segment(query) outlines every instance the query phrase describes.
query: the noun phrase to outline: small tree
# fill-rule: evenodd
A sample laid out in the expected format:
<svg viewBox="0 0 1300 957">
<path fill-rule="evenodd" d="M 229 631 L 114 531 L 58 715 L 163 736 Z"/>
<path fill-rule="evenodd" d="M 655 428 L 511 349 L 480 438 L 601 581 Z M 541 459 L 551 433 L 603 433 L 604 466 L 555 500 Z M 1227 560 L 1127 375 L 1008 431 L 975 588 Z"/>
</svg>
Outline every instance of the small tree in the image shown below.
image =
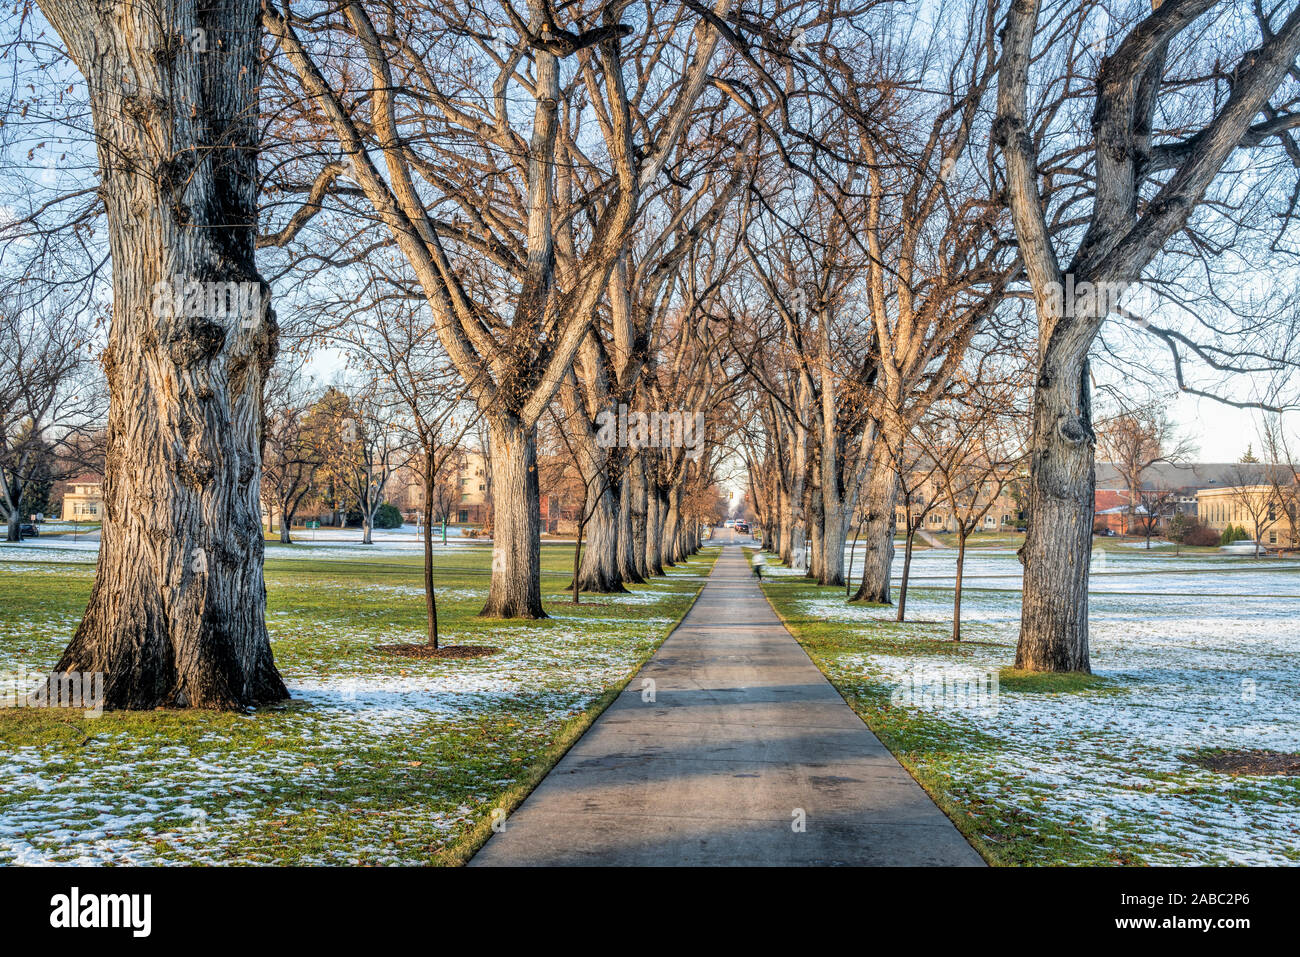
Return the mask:
<svg viewBox="0 0 1300 957">
<path fill-rule="evenodd" d="M 1242 462 L 1235 466 L 1231 473 L 1232 486 L 1229 490 L 1229 496 L 1237 513 L 1249 520 L 1253 535 L 1243 525 L 1238 528 L 1238 540 L 1250 538 L 1254 543 L 1254 558 L 1260 558 L 1260 539 L 1266 530 L 1275 524 L 1281 517 L 1281 508 L 1270 484 L 1259 484 L 1259 470 L 1254 467 L 1256 463 L 1248 462 L 1244 456 Z"/>
<path fill-rule="evenodd" d="M 1166 533 L 1169 538 L 1176 546 L 1176 554 L 1180 555 L 1182 546 L 1190 527 L 1188 517 L 1179 509 L 1172 515 L 1167 524 Z"/>
</svg>

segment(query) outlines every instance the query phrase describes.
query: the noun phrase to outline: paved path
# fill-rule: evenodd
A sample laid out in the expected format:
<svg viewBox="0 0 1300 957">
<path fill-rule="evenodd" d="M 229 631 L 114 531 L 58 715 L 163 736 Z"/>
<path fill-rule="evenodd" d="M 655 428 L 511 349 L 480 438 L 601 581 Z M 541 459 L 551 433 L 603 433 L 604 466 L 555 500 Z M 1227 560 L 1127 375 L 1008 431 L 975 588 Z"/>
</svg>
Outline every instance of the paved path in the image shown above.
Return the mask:
<svg viewBox="0 0 1300 957">
<path fill-rule="evenodd" d="M 727 546 L 690 613 L 623 692 L 471 861 L 478 865 L 981 865 L 982 859 L 812 664 L 763 598 L 738 547 Z M 655 701 L 642 700 L 646 680 L 654 681 Z M 795 830 L 797 813 L 804 819 L 804 831 Z"/>
</svg>

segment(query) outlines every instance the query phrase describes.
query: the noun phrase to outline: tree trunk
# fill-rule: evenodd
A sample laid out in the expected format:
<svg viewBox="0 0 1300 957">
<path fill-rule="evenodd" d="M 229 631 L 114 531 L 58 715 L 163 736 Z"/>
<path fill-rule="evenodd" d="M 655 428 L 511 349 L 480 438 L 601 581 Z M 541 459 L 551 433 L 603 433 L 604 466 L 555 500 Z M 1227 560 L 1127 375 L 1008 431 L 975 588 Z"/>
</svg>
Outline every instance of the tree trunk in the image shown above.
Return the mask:
<svg viewBox="0 0 1300 957">
<path fill-rule="evenodd" d="M 838 501 L 832 506 L 828 506 L 824 503 L 821 574 L 818 582 L 823 585 L 842 587 L 845 583 L 844 553 L 847 538 L 848 524 L 843 505 Z"/>
<path fill-rule="evenodd" d="M 900 622 L 904 621 L 908 586 L 910 574 L 910 568 L 917 525 L 912 523 L 909 510 L 908 525 L 906 535 L 904 562 L 901 576 L 896 620 Z"/>
<path fill-rule="evenodd" d="M 292 542 L 290 531 L 289 521 L 285 516 L 285 514 L 282 510 L 279 534 L 279 539 L 282 544 L 291 544 Z"/>
<path fill-rule="evenodd" d="M 808 568 L 805 576 L 820 582 L 823 574 L 823 503 L 820 485 L 812 487 L 810 507 L 807 511 L 808 527 Z"/>
<path fill-rule="evenodd" d="M 547 617 L 542 607 L 540 583 L 540 503 L 536 462 L 535 427 L 524 427 L 515 417 L 497 416 L 489 420 L 489 443 L 492 462 L 494 519 L 492 576 L 488 600 L 480 615 L 485 617 L 538 619 Z"/>
<path fill-rule="evenodd" d="M 7 522 L 6 540 L 10 542 L 17 542 L 21 541 L 20 529 L 21 517 L 19 510 L 15 507 L 10 509 Z"/>
<path fill-rule="evenodd" d="M 678 530 L 680 522 L 678 489 L 675 487 L 668 490 L 665 501 L 661 506 L 664 510 L 664 519 L 661 548 L 663 565 L 667 567 L 673 566 L 682 559 L 678 552 Z"/>
<path fill-rule="evenodd" d="M 1094 446 L 1086 360 L 1061 358 L 1050 347 L 1040 366 L 1034 397 L 1026 539 L 1019 552 L 1024 566 L 1021 628 L 1015 662 L 1017 668 L 1035 671 L 1090 671 L 1088 648 L 1088 584 L 1095 487 Z"/>
<path fill-rule="evenodd" d="M 648 479 L 646 502 L 646 563 L 648 576 L 661 576 L 665 574 L 662 561 L 663 500 L 656 481 Z"/>
<path fill-rule="evenodd" d="M 432 517 L 433 513 L 434 474 L 432 456 L 426 456 L 424 482 L 424 495 L 423 512 L 424 524 L 423 547 L 423 569 L 426 605 L 427 633 L 428 643 L 433 649 L 438 649 L 438 621 L 433 569 Z"/>
<path fill-rule="evenodd" d="M 582 552 L 578 583 L 581 591 L 596 593 L 626 593 L 618 567 L 618 535 L 619 515 L 618 490 L 608 484 L 602 475 L 588 481 L 587 487 L 597 491 L 586 527 L 586 546 Z"/>
<path fill-rule="evenodd" d="M 890 579 L 894 549 L 894 537 L 896 524 L 895 505 L 897 493 L 897 472 L 882 454 L 871 466 L 867 484 L 865 500 L 863 573 L 860 585 L 852 600 L 883 604 L 890 604 Z"/>
<path fill-rule="evenodd" d="M 780 530 L 779 534 L 780 548 L 778 553 L 783 563 L 792 568 L 796 567 L 794 563 L 794 532 L 793 513 L 788 492 L 783 485 L 779 497 L 779 514 Z"/>
<path fill-rule="evenodd" d="M 584 532 L 586 525 L 587 497 L 585 493 L 577 525 L 573 558 L 573 575 L 569 586 L 572 594 L 572 601 L 575 605 L 580 604 L 580 562 L 582 551 Z"/>
<path fill-rule="evenodd" d="M 964 568 L 964 558 L 967 536 L 966 530 L 959 526 L 958 531 L 958 550 L 955 580 L 952 633 L 952 640 L 958 643 L 961 639 L 960 623 L 961 615 L 961 604 Z"/>
<path fill-rule="evenodd" d="M 187 0 L 164 0 L 152 5 L 46 0 L 42 9 L 61 34 L 87 83 L 97 142 L 112 264 L 113 308 L 107 348 L 102 359 L 110 395 L 101 551 L 87 612 L 56 669 L 105 674 L 105 708 L 150 709 L 160 706 L 235 709 L 282 700 L 288 693 L 274 663 L 265 623 L 262 531 L 259 504 L 264 381 L 276 354 L 277 330 L 254 259 L 257 215 L 258 86 L 261 72 L 259 4 L 254 0 L 226 0 L 201 7 Z M 183 297 L 176 310 L 175 290 L 247 290 L 247 309 L 217 308 L 212 296 Z"/>
<path fill-rule="evenodd" d="M 626 461 L 619 482 L 619 496 L 616 557 L 618 573 L 623 583 L 640 583 L 644 581 L 644 577 L 638 568 L 635 556 L 634 517 L 635 492 L 632 472 L 638 468 L 632 463 Z"/>
<path fill-rule="evenodd" d="M 648 512 L 649 500 L 644 462 L 640 456 L 635 456 L 631 468 L 630 518 L 632 558 L 638 581 L 645 581 L 653 572 L 649 569 L 647 544 L 650 537 L 646 534 L 650 523 Z"/>
</svg>

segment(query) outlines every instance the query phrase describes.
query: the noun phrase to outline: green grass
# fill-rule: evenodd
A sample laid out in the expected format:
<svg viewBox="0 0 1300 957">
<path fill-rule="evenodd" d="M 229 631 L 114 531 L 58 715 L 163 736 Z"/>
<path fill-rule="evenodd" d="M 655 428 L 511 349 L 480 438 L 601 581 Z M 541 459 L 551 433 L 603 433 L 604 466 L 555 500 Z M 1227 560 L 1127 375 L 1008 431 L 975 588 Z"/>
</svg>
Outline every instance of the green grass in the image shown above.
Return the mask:
<svg viewBox="0 0 1300 957">
<path fill-rule="evenodd" d="M 491 644 L 503 653 L 480 659 L 426 661 L 391 657 L 372 649 L 378 643 L 424 640 L 420 556 L 369 556 L 357 545 L 358 561 L 280 558 L 267 561 L 268 624 L 278 665 L 291 689 L 303 689 L 287 705 L 244 715 L 162 711 L 84 716 L 80 711 L 19 709 L 0 712 L 0 862 L 354 864 L 463 863 L 489 834 L 492 810 L 511 811 L 601 712 L 689 609 L 719 550 L 710 548 L 628 596 L 587 596 L 575 607 L 564 590 L 572 560 L 571 546 L 543 546 L 543 595 L 550 618 L 536 622 L 479 620 L 489 578 L 490 549 L 468 548 L 436 556 L 443 643 Z M 0 572 L 0 671 L 50 668 L 85 610 L 94 566 L 2 562 Z"/>
<path fill-rule="evenodd" d="M 1013 532 L 988 532 L 976 531 L 967 538 L 967 548 L 972 549 L 984 547 L 1017 548 L 1024 542 L 1025 534 Z M 945 546 L 955 548 L 958 544 L 958 535 L 954 532 L 937 532 L 926 529 L 932 537 L 942 542 Z M 915 539 L 914 546 L 917 550 L 932 547 L 918 534 Z"/>
<path fill-rule="evenodd" d="M 1032 672 L 1005 666 L 999 673 L 999 691 L 1035 694 L 1066 694 L 1114 687 L 1114 683 L 1107 678 L 1081 672 L 1053 673 Z"/>
</svg>

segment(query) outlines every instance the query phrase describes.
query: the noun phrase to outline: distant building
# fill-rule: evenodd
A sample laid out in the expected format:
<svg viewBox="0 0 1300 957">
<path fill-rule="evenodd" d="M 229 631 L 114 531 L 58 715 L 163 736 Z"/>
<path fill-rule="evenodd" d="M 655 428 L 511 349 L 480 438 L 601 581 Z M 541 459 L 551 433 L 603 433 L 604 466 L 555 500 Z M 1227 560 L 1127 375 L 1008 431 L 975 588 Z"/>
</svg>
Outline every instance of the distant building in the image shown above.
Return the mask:
<svg viewBox="0 0 1300 957">
<path fill-rule="evenodd" d="M 487 464 L 484 455 L 479 452 L 470 450 L 460 454 L 456 470 L 456 481 L 459 494 L 459 501 L 453 504 L 451 510 L 454 521 L 460 524 L 471 524 L 480 525 L 486 522 L 489 502 L 487 482 Z"/>
<path fill-rule="evenodd" d="M 1255 482 L 1265 482 L 1270 467 L 1262 463 L 1156 463 L 1143 470 L 1136 502 L 1121 469 L 1113 463 L 1097 462 L 1096 467 L 1096 485 L 1094 505 L 1094 529 L 1105 528 L 1120 534 L 1135 533 L 1144 528 L 1148 507 L 1158 507 L 1159 523 L 1163 524 L 1176 513 L 1196 517 L 1204 524 L 1199 505 L 1201 492 L 1229 489 L 1244 479 Z"/>
<path fill-rule="evenodd" d="M 1271 484 L 1206 489 L 1197 493 L 1197 516 L 1200 524 L 1221 533 L 1230 525 L 1243 528 L 1248 536 L 1269 546 L 1286 549 L 1300 547 L 1300 536 L 1294 531 L 1300 519 L 1296 512 L 1298 506 L 1294 496 L 1288 501 L 1279 500 L 1275 487 Z"/>
<path fill-rule="evenodd" d="M 913 514 L 917 514 L 923 509 L 919 502 L 935 502 L 925 516 L 921 528 L 929 532 L 956 532 L 961 515 L 953 513 L 938 480 L 931 479 L 924 482 L 914 493 Z M 1011 485 L 1007 484 L 997 495 L 980 522 L 978 531 L 992 532 L 1013 530 L 1021 525 L 1023 521 L 1019 506 L 1011 492 Z M 896 507 L 896 523 L 900 532 L 907 527 L 906 510 L 900 502 Z M 979 493 L 976 500 L 978 507 L 987 502 L 992 490 L 991 486 Z M 916 472 L 913 480 L 920 482 L 924 472 Z"/>
<path fill-rule="evenodd" d="M 63 521 L 101 521 L 104 513 L 102 489 L 102 477 L 91 474 L 85 474 L 72 479 L 68 484 L 68 488 L 63 497 L 61 517 Z"/>
<path fill-rule="evenodd" d="M 1095 491 L 1094 514 L 1094 530 L 1103 529 L 1120 534 L 1127 534 L 1131 515 L 1136 512 L 1145 515 L 1146 511 L 1142 505 L 1132 506 L 1130 493 L 1126 490 L 1105 489 L 1099 488 Z"/>
<path fill-rule="evenodd" d="M 489 495 L 485 457 L 477 451 L 462 450 L 454 453 L 435 490 L 434 505 L 434 522 L 439 521 L 445 505 L 448 522 L 454 524 L 482 525 L 488 518 Z M 388 484 L 388 498 L 403 514 L 407 521 L 417 522 L 422 520 L 424 501 L 423 479 L 418 469 L 409 466 L 398 470 Z M 446 485 L 452 486 L 450 494 L 446 492 Z"/>
<path fill-rule="evenodd" d="M 1251 481 L 1263 482 L 1270 467 L 1262 463 L 1170 463 L 1162 462 L 1147 467 L 1142 473 L 1141 491 L 1185 492 L 1194 497 L 1196 492 L 1205 489 L 1229 487 L 1238 484 L 1243 477 Z M 1128 483 L 1117 464 L 1099 461 L 1096 465 L 1096 489 L 1128 491 Z"/>
</svg>

